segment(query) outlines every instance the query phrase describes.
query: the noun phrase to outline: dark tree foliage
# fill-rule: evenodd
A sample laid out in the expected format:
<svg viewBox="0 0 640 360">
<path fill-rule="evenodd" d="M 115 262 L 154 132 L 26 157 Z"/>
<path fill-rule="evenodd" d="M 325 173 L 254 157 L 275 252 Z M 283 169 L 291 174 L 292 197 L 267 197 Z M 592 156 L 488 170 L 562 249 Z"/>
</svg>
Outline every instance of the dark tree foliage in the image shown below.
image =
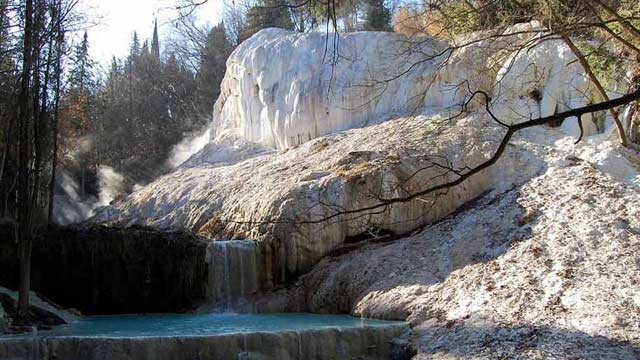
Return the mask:
<svg viewBox="0 0 640 360">
<path fill-rule="evenodd" d="M 241 36 L 241 40 L 247 39 L 262 29 L 269 28 L 280 28 L 289 30 L 293 30 L 294 26 L 288 4 L 285 0 L 260 0 L 257 4 L 251 7 L 246 14 L 246 25 Z"/>
<path fill-rule="evenodd" d="M 94 131 L 96 115 L 95 110 L 96 100 L 95 96 L 96 88 L 94 68 L 96 63 L 89 57 L 89 44 L 88 35 L 86 30 L 81 42 L 74 47 L 71 57 L 66 89 L 62 95 L 58 133 L 57 161 L 66 171 L 78 173 L 80 194 L 84 195 L 87 191 L 89 184 L 88 178 L 95 175 L 95 165 L 87 163 L 88 157 L 82 155 L 87 152 L 78 150 L 86 148 L 86 139 Z"/>
<path fill-rule="evenodd" d="M 88 50 L 89 52 L 88 33 L 85 31 L 81 42 L 74 49 L 70 61 L 71 59 L 70 69 L 68 77 L 68 85 L 72 90 L 83 91 L 91 91 L 94 86 L 94 73 L 95 63 L 89 56 Z"/>
<path fill-rule="evenodd" d="M 386 7 L 383 0 L 367 0 L 366 8 L 365 19 L 363 26 L 363 30 L 372 31 L 392 31 L 391 22 L 391 14 L 390 10 Z"/>
<path fill-rule="evenodd" d="M 151 51 L 153 56 L 158 59 L 160 58 L 160 45 L 158 33 L 157 18 L 154 23 L 154 28 L 152 38 Z"/>
<path fill-rule="evenodd" d="M 226 60 L 233 48 L 226 36 L 223 23 L 214 27 L 208 33 L 197 59 L 186 59 L 183 53 L 178 57 L 175 53 L 161 54 L 161 43 L 156 22 L 150 43 L 133 33 L 129 54 L 126 59 L 113 58 L 109 70 L 96 85 L 93 62 L 86 56 L 89 45 L 87 36 L 75 47 L 70 64 L 69 86 L 63 97 L 61 118 L 59 158 L 65 172 L 77 182 L 80 196 L 96 196 L 98 192 L 98 169 L 103 165 L 111 167 L 126 178 L 129 185 L 148 182 L 168 170 L 167 162 L 171 149 L 186 135 L 203 128 L 211 120 L 213 105 L 220 92 L 220 85 L 226 69 Z"/>
<path fill-rule="evenodd" d="M 226 70 L 226 60 L 233 49 L 231 42 L 227 38 L 224 24 L 222 23 L 211 29 L 207 36 L 205 45 L 200 58 L 199 71 L 196 77 L 198 89 L 198 100 L 201 111 L 206 112 L 210 112 L 216 99 L 220 96 L 220 86 Z"/>
<path fill-rule="evenodd" d="M 134 35 L 129 56 L 124 62 L 114 59 L 110 70 L 97 92 L 98 102 L 96 124 L 100 125 L 96 130 L 95 136 L 96 142 L 95 163 L 110 166 L 137 182 L 149 181 L 165 170 L 163 166 L 171 148 L 181 139 L 184 132 L 203 125 L 190 117 L 196 98 L 195 77 L 176 61 L 175 57 L 170 55 L 166 61 L 161 59 L 159 52 L 159 40 L 153 39 L 151 51 L 146 40 L 140 48 L 137 35 Z M 157 36 L 156 30 L 153 38 Z"/>
</svg>

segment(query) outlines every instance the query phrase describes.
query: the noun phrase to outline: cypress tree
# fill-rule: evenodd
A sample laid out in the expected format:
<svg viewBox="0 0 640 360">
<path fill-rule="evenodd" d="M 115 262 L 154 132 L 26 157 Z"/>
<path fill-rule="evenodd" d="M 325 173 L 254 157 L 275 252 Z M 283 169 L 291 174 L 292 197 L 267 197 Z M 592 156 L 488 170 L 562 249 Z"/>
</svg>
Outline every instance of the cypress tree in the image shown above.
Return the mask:
<svg viewBox="0 0 640 360">
<path fill-rule="evenodd" d="M 154 57 L 155 58 L 159 60 L 160 58 L 160 47 L 158 34 L 157 19 L 156 19 L 154 24 L 153 37 L 152 36 L 151 52 Z"/>
</svg>

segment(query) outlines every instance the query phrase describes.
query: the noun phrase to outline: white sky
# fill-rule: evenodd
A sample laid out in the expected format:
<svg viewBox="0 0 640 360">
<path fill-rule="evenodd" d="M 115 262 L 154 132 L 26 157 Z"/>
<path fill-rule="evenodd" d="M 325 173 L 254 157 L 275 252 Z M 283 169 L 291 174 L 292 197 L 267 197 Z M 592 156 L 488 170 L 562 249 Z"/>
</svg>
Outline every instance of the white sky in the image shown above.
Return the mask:
<svg viewBox="0 0 640 360">
<path fill-rule="evenodd" d="M 137 31 L 141 43 L 146 39 L 150 39 L 152 35 L 154 19 L 157 17 L 159 25 L 159 34 L 162 42 L 164 35 L 171 26 L 170 20 L 176 18 L 177 12 L 171 9 L 176 5 L 175 0 L 81 0 L 82 10 L 86 12 L 89 18 L 97 18 L 98 23 L 87 30 L 89 39 L 90 55 L 102 65 L 109 64 L 111 57 L 115 56 L 121 58 L 125 57 L 128 53 L 133 32 Z M 221 19 L 223 0 L 208 0 L 208 2 L 196 9 L 196 13 L 201 21 L 208 22 L 213 25 L 217 24 Z"/>
</svg>

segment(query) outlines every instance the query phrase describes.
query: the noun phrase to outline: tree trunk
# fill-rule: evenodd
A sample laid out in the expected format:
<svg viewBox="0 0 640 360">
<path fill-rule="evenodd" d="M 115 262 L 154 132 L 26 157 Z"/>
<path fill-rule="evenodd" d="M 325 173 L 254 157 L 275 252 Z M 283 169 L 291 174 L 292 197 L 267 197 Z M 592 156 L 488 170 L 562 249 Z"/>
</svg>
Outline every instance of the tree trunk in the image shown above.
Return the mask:
<svg viewBox="0 0 640 360">
<path fill-rule="evenodd" d="M 13 129 L 14 120 L 12 114 L 11 116 L 7 116 L 7 114 L 2 114 L 9 118 L 4 129 L 3 136 L 4 134 L 4 145 L 0 162 L 0 184 L 2 184 L 4 177 L 4 170 L 6 163 L 6 161 L 9 155 L 10 147 L 11 134 Z"/>
<path fill-rule="evenodd" d="M 19 268 L 20 273 L 19 284 L 18 319 L 21 321 L 25 321 L 28 317 L 30 282 L 31 261 L 32 239 L 32 229 L 25 227 L 19 227 L 18 234 L 20 240 L 19 247 L 19 258 L 20 256 Z"/>
<path fill-rule="evenodd" d="M 25 8 L 23 50 L 23 58 L 20 91 L 18 98 L 19 145 L 18 158 L 17 224 L 16 234 L 18 239 L 20 263 L 19 270 L 18 309 L 17 314 L 18 320 L 26 320 L 28 315 L 30 283 L 30 263 L 33 225 L 32 210 L 34 192 L 32 188 L 33 166 L 33 128 L 34 124 L 31 112 L 32 108 L 30 101 L 31 80 L 33 60 L 32 42 L 33 38 L 33 0 L 25 0 Z"/>
<path fill-rule="evenodd" d="M 58 134 L 59 110 L 61 83 L 61 69 L 62 53 L 63 33 L 60 28 L 58 22 L 58 37 L 56 41 L 56 62 L 55 71 L 56 81 L 55 90 L 54 111 L 54 115 L 52 127 L 52 137 L 53 141 L 52 145 L 53 149 L 52 148 L 53 155 L 51 169 L 51 175 L 49 185 L 49 211 L 48 218 L 50 223 L 52 222 L 54 206 L 54 195 L 56 175 L 57 166 Z"/>
</svg>

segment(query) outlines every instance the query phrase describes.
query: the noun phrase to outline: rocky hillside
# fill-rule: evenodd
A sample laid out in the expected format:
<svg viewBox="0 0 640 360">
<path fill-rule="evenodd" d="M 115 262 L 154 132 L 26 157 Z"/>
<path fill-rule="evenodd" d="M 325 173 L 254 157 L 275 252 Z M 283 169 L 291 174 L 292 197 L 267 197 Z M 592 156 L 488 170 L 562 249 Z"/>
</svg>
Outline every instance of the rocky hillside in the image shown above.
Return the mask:
<svg viewBox="0 0 640 360">
<path fill-rule="evenodd" d="M 489 108 L 503 123 L 515 123 L 594 102 L 590 85 L 568 48 L 558 41 L 523 37 L 515 27 L 498 39 L 478 41 L 471 35 L 461 50 L 447 53 L 446 44 L 425 39 L 414 44 L 412 54 L 439 54 L 388 83 L 388 91 L 376 92 L 375 82 L 389 74 L 389 69 L 406 69 L 408 59 L 381 53 L 409 51 L 395 46 L 399 35 L 375 33 L 348 34 L 341 42 L 346 54 L 355 49 L 354 57 L 336 67 L 317 61 L 320 36 L 265 29 L 238 48 L 230 58 L 221 98 L 215 107 L 210 143 L 177 171 L 163 177 L 120 202 L 99 211 L 94 222 L 121 225 L 145 225 L 163 229 L 181 228 L 215 240 L 248 239 L 253 245 L 219 243 L 208 248 L 209 294 L 232 272 L 265 282 L 248 288 L 278 290 L 264 295 L 252 290 L 239 294 L 254 300 L 256 309 L 266 311 L 350 312 L 356 315 L 409 320 L 413 327 L 411 342 L 421 359 L 516 358 L 639 358 L 640 225 L 638 156 L 614 146 L 606 113 L 583 118 L 586 139 L 574 146 L 577 122 L 573 119 L 517 133 L 498 163 L 455 187 L 407 201 L 378 206 L 381 201 L 409 196 L 423 189 L 460 178 L 460 174 L 492 157 L 505 130 L 489 117 L 483 103 L 469 101 L 470 88 L 486 91 L 493 98 Z M 526 42 L 528 51 L 510 51 L 508 46 Z M 291 57 L 300 58 L 300 66 L 285 61 Z M 339 90 L 334 98 L 321 95 Z M 370 101 L 353 100 L 358 94 Z M 366 207 L 370 212 L 351 212 Z"/>
<path fill-rule="evenodd" d="M 575 147 L 565 140 L 547 154 L 549 167 L 544 174 L 497 197 L 485 196 L 470 208 L 403 239 L 389 243 L 364 245 L 343 255 L 325 259 L 293 287 L 261 300 L 261 306 L 272 311 L 286 310 L 326 312 L 350 312 L 356 315 L 394 319 L 409 319 L 413 326 L 412 343 L 418 351 L 417 359 L 485 359 L 490 358 L 549 359 L 636 359 L 640 357 L 640 194 L 638 170 L 639 157 L 609 147 L 596 141 L 588 145 Z"/>
<path fill-rule="evenodd" d="M 210 143 L 183 166 L 123 200 L 98 212 L 93 221 L 113 225 L 142 225 L 156 228 L 186 230 L 215 240 L 246 239 L 262 242 L 267 249 L 263 260 L 268 286 L 285 282 L 306 271 L 322 257 L 349 241 L 377 233 L 401 235 L 440 219 L 486 191 L 503 191 L 541 172 L 546 166 L 539 156 L 526 156 L 542 152 L 557 135 L 542 135 L 539 140 L 521 141 L 519 146 L 509 146 L 499 164 L 450 189 L 414 200 L 378 206 L 383 199 L 402 198 L 429 187 L 458 179 L 461 173 L 486 161 L 495 151 L 505 130 L 489 117 L 481 101 L 471 101 L 470 87 L 495 95 L 493 113 L 508 124 L 590 102 L 590 89 L 565 45 L 557 41 L 541 41 L 528 52 L 509 51 L 507 44 L 533 40 L 514 30 L 495 40 L 460 39 L 470 44 L 455 52 L 444 43 L 425 38 L 409 38 L 397 34 L 368 32 L 347 34 L 340 40 L 339 63 L 323 62 L 319 52 L 325 38 L 318 33 L 300 34 L 267 28 L 239 46 L 229 58 L 222 94 L 215 107 Z M 592 133 L 593 122 L 584 119 L 587 134 Z M 562 126 L 568 131 L 576 125 L 570 120 Z M 372 211 L 343 215 L 365 207 Z M 526 24 L 521 27 L 531 29 L 536 24 Z M 390 76 L 399 71 L 403 76 Z M 296 57 L 295 63 L 285 61 Z"/>
</svg>

